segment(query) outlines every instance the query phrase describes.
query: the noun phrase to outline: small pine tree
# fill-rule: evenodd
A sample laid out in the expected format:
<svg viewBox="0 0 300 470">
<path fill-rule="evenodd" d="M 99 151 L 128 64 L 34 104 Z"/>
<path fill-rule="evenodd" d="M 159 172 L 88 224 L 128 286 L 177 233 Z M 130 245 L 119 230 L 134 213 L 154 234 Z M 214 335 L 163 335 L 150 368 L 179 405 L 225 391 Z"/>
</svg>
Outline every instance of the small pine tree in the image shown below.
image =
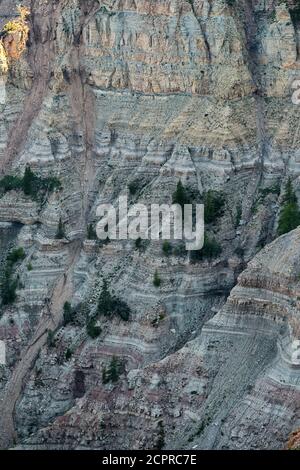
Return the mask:
<svg viewBox="0 0 300 470">
<path fill-rule="evenodd" d="M 69 348 L 67 348 L 65 356 L 66 361 L 69 361 L 71 359 L 72 355 L 73 354 L 71 349 Z"/>
<path fill-rule="evenodd" d="M 31 169 L 29 165 L 27 165 L 25 171 L 23 179 L 23 188 L 24 194 L 29 196 L 33 194 L 34 190 L 33 184 L 34 185 L 35 176 Z"/>
<path fill-rule="evenodd" d="M 87 335 L 93 339 L 95 339 L 100 336 L 100 335 L 102 331 L 100 327 L 98 326 L 96 326 L 96 320 L 92 318 L 88 320 L 86 326 Z"/>
<path fill-rule="evenodd" d="M 278 223 L 278 227 L 277 231 L 278 235 L 282 235 L 294 229 L 300 225 L 300 213 L 298 205 L 297 197 L 293 188 L 292 183 L 290 177 L 286 185 L 285 192 L 283 199 L 284 203 L 282 208 L 280 212 Z"/>
<path fill-rule="evenodd" d="M 115 383 L 118 381 L 119 377 L 120 370 L 120 366 L 118 358 L 115 356 L 114 356 L 110 364 L 109 373 L 111 382 Z"/>
<path fill-rule="evenodd" d="M 155 448 L 158 450 L 162 450 L 165 445 L 165 432 L 164 425 L 163 421 L 159 421 L 158 426 L 158 433 L 157 440 Z"/>
<path fill-rule="evenodd" d="M 55 333 L 51 330 L 48 331 L 47 341 L 47 345 L 50 349 L 51 348 L 55 346 Z"/>
<path fill-rule="evenodd" d="M 205 210 L 204 215 L 205 223 L 210 223 L 215 222 L 217 218 L 221 216 L 223 213 L 225 203 L 224 198 L 222 193 L 216 191 L 210 190 L 204 195 L 204 206 Z"/>
<path fill-rule="evenodd" d="M 1 281 L 1 286 L 0 284 L 1 290 L 2 304 L 5 305 L 9 305 L 13 303 L 16 299 L 16 290 L 18 286 L 18 282 L 17 280 L 12 278 L 12 273 L 10 268 L 6 268 L 5 272 Z"/>
<path fill-rule="evenodd" d="M 56 235 L 56 239 L 64 239 L 65 237 L 65 230 L 64 225 L 61 218 L 60 217 L 58 227 Z"/>
<path fill-rule="evenodd" d="M 72 322 L 74 313 L 72 309 L 72 307 L 70 303 L 69 302 L 65 302 L 63 309 L 63 322 L 64 326 L 65 326 Z"/>
<path fill-rule="evenodd" d="M 162 250 L 165 255 L 166 256 L 167 256 L 171 255 L 172 251 L 172 246 L 168 240 L 164 240 L 162 247 Z"/>
<path fill-rule="evenodd" d="M 159 288 L 161 284 L 161 280 L 160 278 L 157 270 L 156 270 L 154 275 L 153 282 L 154 286 L 158 288 L 158 286 Z"/>
<path fill-rule="evenodd" d="M 286 184 L 285 191 L 283 198 L 284 203 L 293 203 L 297 202 L 297 198 L 292 184 L 291 178 L 289 178 Z"/>
<path fill-rule="evenodd" d="M 101 293 L 99 298 L 98 305 L 98 314 L 103 315 L 108 317 L 112 315 L 113 313 L 113 298 L 110 293 L 108 287 L 107 281 L 104 279 Z"/>
<path fill-rule="evenodd" d="M 204 241 L 204 245 L 202 249 L 201 250 L 191 251 L 191 261 L 192 263 L 196 263 L 205 259 L 212 259 L 218 257 L 222 252 L 222 248 L 215 238 L 205 234 Z"/>
<path fill-rule="evenodd" d="M 102 374 L 102 380 L 103 384 L 112 383 L 117 383 L 121 374 L 124 372 L 124 362 L 115 356 L 113 356 L 113 357 L 108 368 L 104 367 Z"/>
<path fill-rule="evenodd" d="M 135 241 L 135 245 L 136 249 L 139 249 L 139 251 L 142 247 L 142 241 L 141 237 L 137 238 Z"/>
<path fill-rule="evenodd" d="M 181 181 L 182 180 L 179 180 L 176 190 L 173 194 L 173 196 L 172 200 L 173 204 L 178 204 L 182 207 L 186 204 L 188 203 L 188 197 L 185 189 Z"/>
<path fill-rule="evenodd" d="M 88 225 L 87 236 L 88 240 L 97 240 L 97 234 L 95 229 L 93 225 L 94 224 L 90 224 Z"/>
</svg>

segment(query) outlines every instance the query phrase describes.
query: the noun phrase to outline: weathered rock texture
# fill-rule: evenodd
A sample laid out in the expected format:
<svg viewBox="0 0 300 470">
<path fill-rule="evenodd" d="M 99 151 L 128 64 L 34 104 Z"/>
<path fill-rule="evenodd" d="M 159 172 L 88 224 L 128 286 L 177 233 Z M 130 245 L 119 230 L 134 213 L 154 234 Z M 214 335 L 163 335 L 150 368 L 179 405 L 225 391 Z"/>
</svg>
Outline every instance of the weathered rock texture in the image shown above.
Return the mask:
<svg viewBox="0 0 300 470">
<path fill-rule="evenodd" d="M 1 256 L 3 264 L 11 246 L 23 246 L 27 257 L 15 267 L 20 279 L 16 303 L 1 310 L 0 336 L 7 344 L 8 364 L 0 369 L 0 447 L 45 448 L 233 448 L 285 448 L 290 433 L 300 427 L 299 311 L 300 235 L 299 229 L 260 249 L 274 239 L 284 183 L 290 175 L 296 191 L 300 194 L 299 107 L 291 103 L 293 81 L 300 78 L 299 45 L 299 24 L 291 22 L 290 11 L 296 2 L 244 0 L 231 7 L 225 0 L 180 0 L 58 1 L 35 0 L 25 3 L 31 10 L 27 48 L 18 58 L 6 51 L 15 50 L 15 36 L 0 42 L 0 167 L 2 175 L 22 175 L 27 164 L 40 176 L 57 176 L 63 188 L 49 193 L 42 202 L 19 191 L 9 191 L 0 198 Z M 194 262 L 181 250 L 166 258 L 160 242 L 152 242 L 139 251 L 133 241 L 103 244 L 86 238 L 88 225 L 96 222 L 96 208 L 102 201 L 117 204 L 118 196 L 128 194 L 130 202 L 156 203 L 170 202 L 179 179 L 189 188 L 202 194 L 210 189 L 222 191 L 226 202 L 223 215 L 206 229 L 223 247 L 217 259 Z M 119 298 L 126 301 L 132 311 L 128 323 L 116 317 L 99 319 L 103 333 L 96 339 L 89 338 L 85 329 L 86 317 L 95 311 L 104 279 Z M 125 367 L 117 384 L 103 384 L 102 374 L 114 355 L 123 360 Z M 10 1 L 0 0 L 1 26 L 16 15 Z M 63 305 L 68 300 L 76 310 L 75 324 L 63 325 Z M 64 224 L 66 239 L 54 239 L 60 219 Z M 153 286 L 154 271 L 160 272 L 161 287 Z M 50 330 L 55 332 L 54 340 L 46 342 Z"/>
</svg>

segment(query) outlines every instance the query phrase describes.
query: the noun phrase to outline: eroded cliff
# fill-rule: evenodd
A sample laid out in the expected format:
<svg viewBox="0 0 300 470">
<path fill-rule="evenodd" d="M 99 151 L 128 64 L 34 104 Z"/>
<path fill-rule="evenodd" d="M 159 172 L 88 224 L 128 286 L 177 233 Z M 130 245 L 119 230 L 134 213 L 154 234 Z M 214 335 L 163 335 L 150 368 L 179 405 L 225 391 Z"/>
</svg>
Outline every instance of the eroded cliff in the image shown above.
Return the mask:
<svg viewBox="0 0 300 470">
<path fill-rule="evenodd" d="M 1 243 L 1 265 L 4 273 L 8 254 L 13 247 L 23 247 L 24 254 L 11 269 L 18 282 L 14 301 L 1 306 L 0 336 L 7 344 L 7 365 L 0 368 L 0 441 L 2 447 L 61 448 L 284 448 L 290 433 L 299 427 L 299 325 L 298 294 L 300 263 L 298 259 L 299 229 L 262 248 L 276 237 L 278 217 L 288 176 L 299 195 L 299 107 L 292 103 L 293 84 L 299 77 L 299 27 L 296 2 L 262 1 L 186 0 L 52 1 L 34 0 L 24 3 L 31 13 L 25 20 L 29 30 L 27 40 L 10 30 L 0 39 L 0 161 L 2 176 L 12 175 L 20 179 L 7 182 L 0 199 Z M 138 246 L 134 241 L 100 243 L 92 238 L 99 203 L 117 203 L 118 196 L 127 194 L 131 203 L 169 203 L 179 180 L 202 201 L 209 189 L 222 194 L 223 212 L 208 223 L 205 231 L 222 248 L 211 257 L 195 259 L 178 245 L 167 257 L 160 241 Z M 100 335 L 92 339 L 87 326 L 95 313 L 104 285 L 131 309 L 128 322 L 119 317 L 99 316 Z M 39 191 L 25 191 L 20 181 L 27 165 L 39 178 Z M 9 1 L 0 2 L 1 27 L 19 18 Z M 152 277 L 159 272 L 160 286 L 155 288 Z M 63 320 L 70 302 L 72 320 Z"/>
</svg>

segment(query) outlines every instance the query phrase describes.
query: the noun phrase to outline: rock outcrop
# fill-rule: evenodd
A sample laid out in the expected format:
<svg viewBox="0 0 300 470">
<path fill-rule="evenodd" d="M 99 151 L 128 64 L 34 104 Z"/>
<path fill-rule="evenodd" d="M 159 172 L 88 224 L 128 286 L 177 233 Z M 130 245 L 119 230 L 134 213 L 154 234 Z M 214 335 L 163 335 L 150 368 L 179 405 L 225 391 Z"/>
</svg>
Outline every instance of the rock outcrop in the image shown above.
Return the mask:
<svg viewBox="0 0 300 470">
<path fill-rule="evenodd" d="M 299 78 L 299 25 L 292 12 L 296 2 L 240 1 L 233 6 L 225 0 L 184 0 L 56 1 L 36 0 L 29 2 L 28 37 L 21 54 L 14 34 L 0 39 L 0 167 L 2 176 L 13 175 L 22 178 L 27 165 L 41 179 L 59 180 L 60 186 L 32 194 L 24 193 L 20 185 L 0 193 L 1 262 L 4 267 L 10 248 L 22 245 L 26 256 L 13 267 L 18 283 L 15 303 L 1 307 L 0 338 L 6 341 L 8 362 L 0 371 L 0 446 L 30 448 L 232 448 L 284 448 L 290 433 L 299 428 L 299 330 L 298 285 L 300 266 L 298 257 L 300 238 L 299 229 L 274 241 L 285 182 L 291 176 L 295 191 L 299 195 L 299 108 L 292 102 L 293 82 Z M 223 212 L 207 224 L 206 231 L 222 249 L 215 257 L 198 259 L 186 253 L 180 244 L 173 243 L 172 255 L 166 256 L 159 241 L 138 245 L 133 241 L 100 242 L 88 237 L 89 227 L 95 228 L 97 207 L 103 202 L 117 205 L 119 196 L 127 195 L 130 203 L 170 203 L 179 179 L 199 201 L 212 189 L 224 200 Z M 102 333 L 95 339 L 87 334 L 88 319 L 93 317 L 105 282 L 111 293 L 131 308 L 129 322 L 117 316 L 97 318 Z M 1 26 L 18 19 L 9 2 L 2 0 L 0 7 Z M 105 383 L 113 357 L 118 357 L 118 381 Z M 71 302 L 73 317 L 67 324 L 63 319 L 65 302 Z M 161 286 L 152 284 L 155 272 L 159 273 Z"/>
</svg>

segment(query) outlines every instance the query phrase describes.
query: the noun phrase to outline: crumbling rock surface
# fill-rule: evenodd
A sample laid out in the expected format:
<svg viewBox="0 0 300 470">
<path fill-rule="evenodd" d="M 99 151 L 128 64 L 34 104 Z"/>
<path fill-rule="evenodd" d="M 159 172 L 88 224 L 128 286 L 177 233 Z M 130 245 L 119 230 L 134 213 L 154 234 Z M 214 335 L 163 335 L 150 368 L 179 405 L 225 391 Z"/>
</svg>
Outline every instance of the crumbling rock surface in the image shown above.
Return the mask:
<svg viewBox="0 0 300 470">
<path fill-rule="evenodd" d="M 299 78 L 299 25 L 291 21 L 290 10 L 295 3 L 254 0 L 240 1 L 232 8 L 223 0 L 186 0 L 58 1 L 34 0 L 24 3 L 30 8 L 29 35 L 25 50 L 19 58 L 5 63 L 0 42 L 0 174 L 22 175 L 27 164 L 39 177 L 58 177 L 63 188 L 47 193 L 42 201 L 18 190 L 5 192 L 0 199 L 1 264 L 13 246 L 23 246 L 27 257 L 16 266 L 20 281 L 15 303 L 1 308 L 0 338 L 6 342 L 8 363 L 0 369 L 0 446 L 4 448 L 161 448 L 285 448 L 289 434 L 299 428 L 299 255 L 300 234 L 299 229 L 274 241 L 285 182 L 290 175 L 299 196 L 299 107 L 292 103 L 292 83 Z M 133 241 L 112 241 L 106 244 L 87 239 L 88 225 L 97 222 L 96 209 L 101 202 L 117 204 L 119 196 L 127 194 L 131 203 L 170 203 L 179 178 L 186 187 L 201 195 L 210 189 L 222 192 L 225 202 L 223 215 L 206 228 L 222 247 L 222 253 L 214 259 L 193 261 L 183 250 L 165 257 L 161 242 L 151 242 L 138 251 Z M 117 317 L 100 317 L 101 335 L 94 340 L 86 334 L 86 318 L 96 310 L 104 279 L 118 297 L 132 309 L 128 323 Z M 123 368 L 117 383 L 103 383 L 103 373 L 115 355 L 122 361 Z M 16 16 L 11 3 L 0 0 L 1 27 Z M 63 325 L 63 305 L 68 300 L 77 313 L 72 324 Z M 64 225 L 65 239 L 55 238 L 60 220 Z M 159 289 L 152 284 L 156 270 L 162 279 Z M 49 331 L 55 332 L 50 342 Z"/>
</svg>

